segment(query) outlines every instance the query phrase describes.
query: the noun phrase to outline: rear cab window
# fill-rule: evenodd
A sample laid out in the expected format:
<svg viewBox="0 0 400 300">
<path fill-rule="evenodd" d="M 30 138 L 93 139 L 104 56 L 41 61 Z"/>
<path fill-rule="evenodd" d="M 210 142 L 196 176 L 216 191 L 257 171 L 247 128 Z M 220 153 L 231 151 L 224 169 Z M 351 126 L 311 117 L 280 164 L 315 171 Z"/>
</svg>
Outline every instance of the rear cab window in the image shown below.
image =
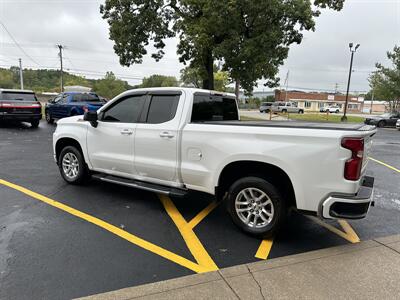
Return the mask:
<svg viewBox="0 0 400 300">
<path fill-rule="evenodd" d="M 171 120 L 175 117 L 176 112 L 179 101 L 180 95 L 165 95 L 159 94 L 161 95 L 151 95 L 151 99 L 147 115 L 146 123 L 153 124 L 158 124 L 167 122 Z"/>
<path fill-rule="evenodd" d="M 234 97 L 216 95 L 204 94 L 194 94 L 193 104 L 191 122 L 195 123 L 196 122 L 219 121 L 228 121 L 239 120 L 238 110 L 237 108 L 236 101 Z"/>
</svg>

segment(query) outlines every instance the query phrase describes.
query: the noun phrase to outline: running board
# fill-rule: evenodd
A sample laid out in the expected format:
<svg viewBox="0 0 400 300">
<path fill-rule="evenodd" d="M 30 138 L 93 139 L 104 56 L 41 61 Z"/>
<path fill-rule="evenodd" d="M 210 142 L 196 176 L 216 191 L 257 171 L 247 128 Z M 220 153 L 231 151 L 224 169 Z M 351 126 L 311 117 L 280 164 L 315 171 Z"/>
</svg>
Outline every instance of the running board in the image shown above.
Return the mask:
<svg viewBox="0 0 400 300">
<path fill-rule="evenodd" d="M 140 181 L 135 181 L 137 180 L 123 178 L 110 175 L 100 174 L 94 174 L 92 177 L 95 179 L 102 181 L 121 185 L 153 192 L 169 196 L 178 197 L 183 197 L 187 194 L 188 190 L 159 185 Z"/>
</svg>

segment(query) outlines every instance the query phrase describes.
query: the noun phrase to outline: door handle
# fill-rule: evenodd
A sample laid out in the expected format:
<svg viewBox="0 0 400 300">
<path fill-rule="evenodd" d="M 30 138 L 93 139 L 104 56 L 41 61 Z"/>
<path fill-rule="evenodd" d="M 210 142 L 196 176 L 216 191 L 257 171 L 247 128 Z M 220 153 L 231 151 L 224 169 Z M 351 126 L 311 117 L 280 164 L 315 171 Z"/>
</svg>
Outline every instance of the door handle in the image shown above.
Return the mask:
<svg viewBox="0 0 400 300">
<path fill-rule="evenodd" d="M 165 131 L 160 133 L 160 137 L 165 138 L 173 138 L 174 136 L 175 135 L 169 132 Z"/>
<path fill-rule="evenodd" d="M 133 130 L 129 129 L 123 129 L 119 132 L 123 135 L 132 135 L 133 134 Z"/>
</svg>

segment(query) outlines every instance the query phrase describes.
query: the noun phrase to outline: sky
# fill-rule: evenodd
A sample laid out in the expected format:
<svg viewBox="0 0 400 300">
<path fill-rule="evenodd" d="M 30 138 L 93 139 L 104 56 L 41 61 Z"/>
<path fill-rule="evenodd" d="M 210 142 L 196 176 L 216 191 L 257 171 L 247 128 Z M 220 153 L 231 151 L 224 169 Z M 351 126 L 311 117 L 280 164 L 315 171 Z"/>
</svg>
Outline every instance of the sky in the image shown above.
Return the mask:
<svg viewBox="0 0 400 300">
<path fill-rule="evenodd" d="M 117 76 L 133 85 L 140 84 L 142 78 L 155 74 L 169 75 L 179 78 L 180 71 L 184 66 L 179 63 L 176 51 L 177 39 L 166 40 L 165 57 L 158 63 L 148 56 L 141 64 L 133 65 L 129 68 L 120 66 L 117 55 L 113 51 L 113 42 L 109 39 L 107 22 L 100 16 L 99 7 L 105 0 L 0 0 L 0 20 L 23 50 L 18 48 L 3 26 L 0 23 L 0 68 L 18 64 L 18 58 L 22 59 L 23 66 L 33 68 L 59 68 L 59 61 L 57 43 L 66 46 L 64 53 L 64 68 L 73 73 L 83 75 L 89 78 L 102 78 L 107 71 L 113 71 Z M 400 45 L 400 0 L 346 0 L 342 11 L 323 10 L 322 15 L 316 19 L 316 30 L 312 32 L 305 32 L 303 42 L 299 45 L 291 45 L 288 59 L 280 69 L 281 84 L 285 86 L 285 79 L 288 73 L 288 88 L 295 89 L 333 91 L 337 83 L 339 92 L 346 90 L 350 59 L 349 42 L 360 43 L 360 47 L 355 54 L 350 91 L 362 92 L 369 91 L 368 76 L 375 68 L 375 63 L 380 62 L 389 65 L 385 53 L 396 45 Z M 261 81 L 255 90 L 266 90 Z"/>
</svg>

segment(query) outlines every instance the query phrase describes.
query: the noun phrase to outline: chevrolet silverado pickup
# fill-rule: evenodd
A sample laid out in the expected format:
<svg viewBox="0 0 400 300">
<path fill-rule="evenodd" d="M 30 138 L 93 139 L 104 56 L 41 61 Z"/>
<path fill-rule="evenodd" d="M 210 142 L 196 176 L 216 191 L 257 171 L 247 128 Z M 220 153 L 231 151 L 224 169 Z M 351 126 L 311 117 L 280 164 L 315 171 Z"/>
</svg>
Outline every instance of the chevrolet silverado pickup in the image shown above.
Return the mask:
<svg viewBox="0 0 400 300">
<path fill-rule="evenodd" d="M 364 176 L 373 135 L 377 132 L 375 126 L 360 124 L 334 124 L 279 121 L 241 121 L 234 95 L 198 89 L 182 88 L 151 88 L 132 90 L 122 93 L 95 112 L 89 111 L 85 115 L 66 118 L 59 121 L 53 139 L 54 158 L 65 181 L 71 184 L 82 184 L 92 177 L 99 180 L 177 197 L 186 195 L 189 190 L 204 192 L 224 201 L 234 223 L 248 234 L 266 237 L 274 235 L 288 216 L 289 209 L 294 208 L 303 213 L 330 219 L 342 218 L 357 219 L 365 217 L 373 201 L 373 177 Z"/>
</svg>

